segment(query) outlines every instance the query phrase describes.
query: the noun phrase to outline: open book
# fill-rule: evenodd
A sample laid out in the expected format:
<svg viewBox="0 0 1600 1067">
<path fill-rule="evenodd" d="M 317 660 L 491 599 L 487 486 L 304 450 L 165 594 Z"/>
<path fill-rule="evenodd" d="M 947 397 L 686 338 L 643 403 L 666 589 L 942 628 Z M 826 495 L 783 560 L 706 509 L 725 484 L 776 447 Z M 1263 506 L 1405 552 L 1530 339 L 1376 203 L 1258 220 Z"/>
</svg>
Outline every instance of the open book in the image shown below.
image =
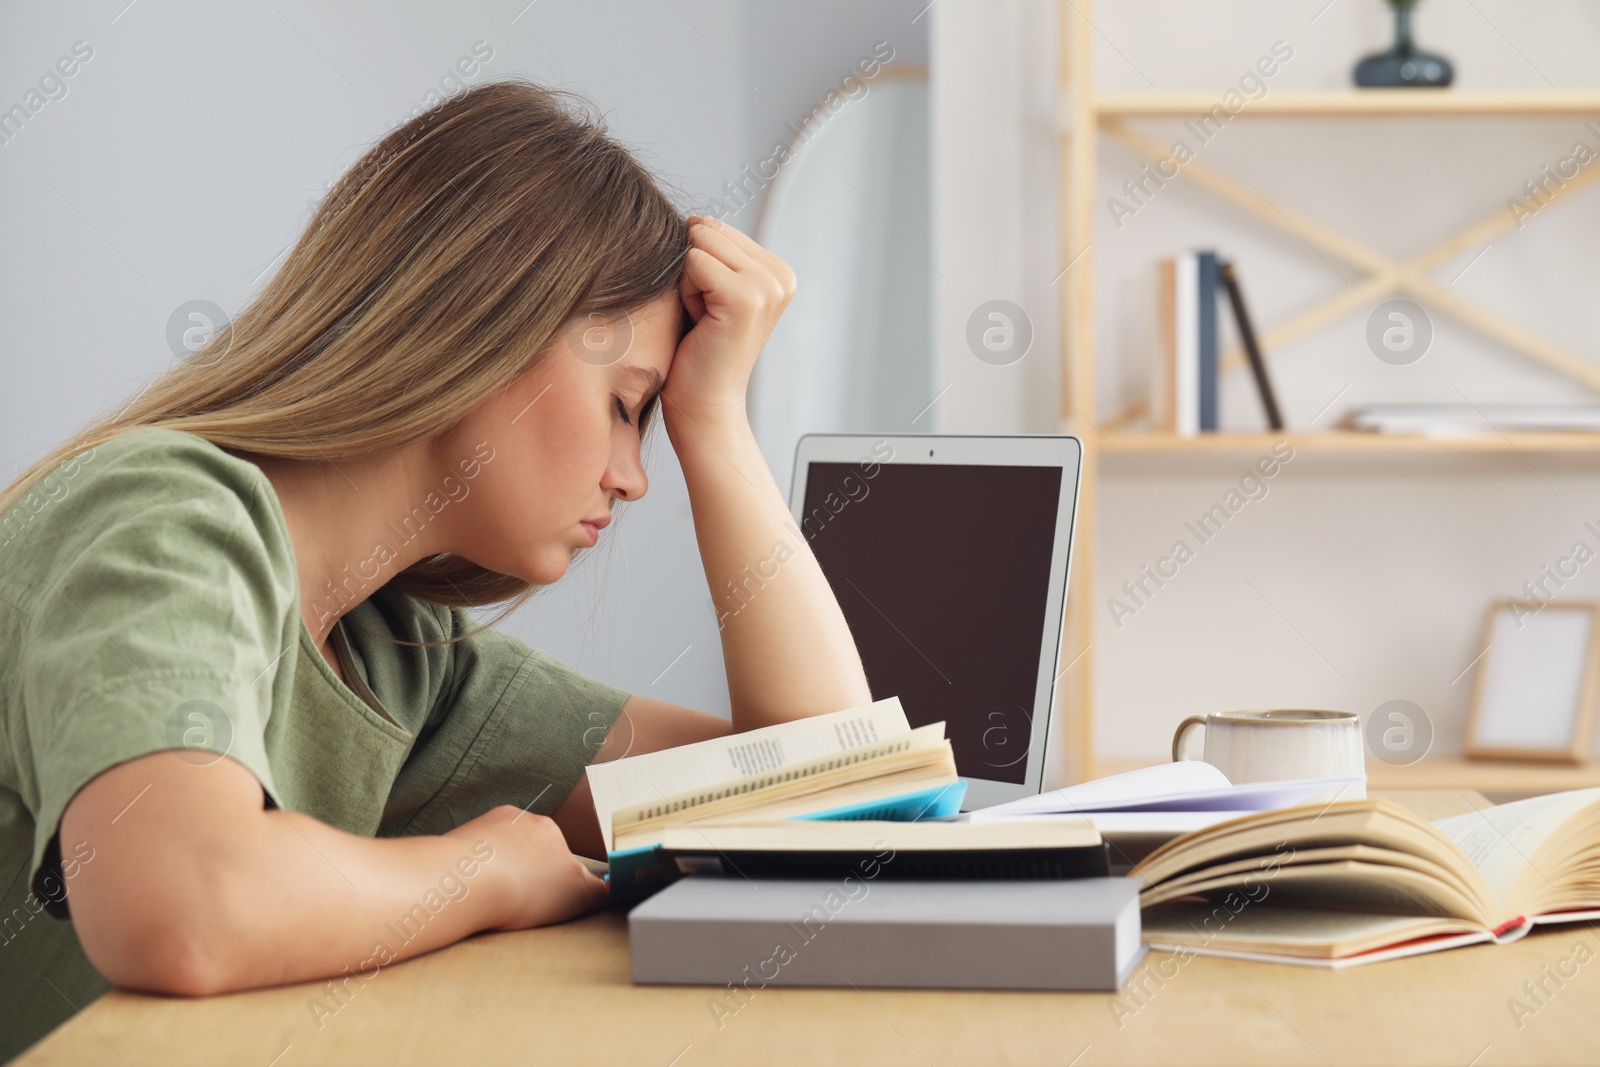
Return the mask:
<svg viewBox="0 0 1600 1067">
<path fill-rule="evenodd" d="M 1489 941 L 1504 943 L 1522 937 L 1534 924 L 1600 919 L 1600 787 L 1532 798 L 1430 823 L 1390 801 L 1374 799 L 1295 807 L 1237 818 L 1179 837 L 1147 856 L 1131 873 L 1147 881 L 1141 893 L 1144 939 L 1152 948 L 1340 967 Z"/>
<path fill-rule="evenodd" d="M 976 823 L 1048 820 L 1065 816 L 1087 817 L 1110 845 L 1112 874 L 1122 874 L 1163 844 L 1186 833 L 1262 811 L 1337 800 L 1365 798 L 1365 776 L 1277 781 L 1232 785 L 1220 769 L 1199 760 L 1184 760 L 1150 766 L 979 809 L 953 818 Z"/>
<path fill-rule="evenodd" d="M 665 865 L 656 850 L 668 828 L 786 819 L 909 821 L 958 813 L 965 792 L 942 721 L 912 729 L 896 696 L 859 707 L 588 766 L 586 771 L 610 864 L 608 879 L 614 899 L 647 895 L 677 875 L 676 867 Z"/>
</svg>

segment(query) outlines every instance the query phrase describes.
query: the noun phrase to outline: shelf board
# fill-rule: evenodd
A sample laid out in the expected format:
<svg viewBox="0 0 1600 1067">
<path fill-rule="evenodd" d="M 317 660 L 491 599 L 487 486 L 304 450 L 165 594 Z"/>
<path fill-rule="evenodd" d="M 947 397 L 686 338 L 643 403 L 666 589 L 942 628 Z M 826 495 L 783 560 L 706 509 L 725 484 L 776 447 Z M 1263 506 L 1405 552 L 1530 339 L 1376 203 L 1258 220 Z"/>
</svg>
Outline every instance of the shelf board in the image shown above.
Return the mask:
<svg viewBox="0 0 1600 1067">
<path fill-rule="evenodd" d="M 1480 792 L 1499 802 L 1559 791 L 1600 786 L 1600 762 L 1578 765 L 1551 763 L 1476 760 L 1441 755 L 1428 757 L 1409 766 L 1397 767 L 1369 758 L 1366 767 L 1369 791 L 1398 789 L 1463 790 Z M 1103 776 L 1151 765 L 1152 760 L 1095 760 L 1093 770 L 1095 776 Z"/>
<path fill-rule="evenodd" d="M 1303 433 L 1250 433 L 1214 432 L 1185 437 L 1167 433 L 1123 432 L 1087 435 L 1085 442 L 1091 449 L 1105 455 L 1120 452 L 1183 454 L 1206 453 L 1266 453 L 1285 440 L 1296 452 L 1345 453 L 1449 453 L 1600 452 L 1600 432 L 1528 432 L 1488 433 L 1454 437 L 1330 431 Z"/>
<path fill-rule="evenodd" d="M 1565 115 L 1600 114 L 1600 90 L 1537 91 L 1466 91 L 1447 89 L 1379 89 L 1318 92 L 1275 92 L 1247 103 L 1235 116 L 1360 116 L 1451 115 L 1468 116 Z M 1102 117 L 1168 116 L 1193 117 L 1205 114 L 1221 104 L 1223 92 L 1097 94 L 1091 106 Z"/>
</svg>

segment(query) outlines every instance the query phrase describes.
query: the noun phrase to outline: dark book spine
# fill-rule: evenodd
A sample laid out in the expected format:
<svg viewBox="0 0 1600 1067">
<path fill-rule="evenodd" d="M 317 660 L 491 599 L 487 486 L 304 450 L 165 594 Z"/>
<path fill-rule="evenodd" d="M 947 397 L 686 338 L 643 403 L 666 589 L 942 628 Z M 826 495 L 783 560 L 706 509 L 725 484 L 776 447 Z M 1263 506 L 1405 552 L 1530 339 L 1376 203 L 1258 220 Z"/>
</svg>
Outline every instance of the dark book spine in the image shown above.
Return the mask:
<svg viewBox="0 0 1600 1067">
<path fill-rule="evenodd" d="M 680 874 L 715 874 L 761 878 L 803 878 L 834 879 L 848 874 L 917 879 L 1062 879 L 1104 877 L 1110 874 L 1108 846 L 1104 843 L 1070 848 L 936 849 L 900 850 L 884 860 L 881 853 L 844 851 L 735 851 L 658 849 L 663 869 L 675 866 Z"/>
<path fill-rule="evenodd" d="M 1199 333 L 1198 343 L 1199 373 L 1199 428 L 1201 432 L 1215 432 L 1218 428 L 1218 407 L 1217 388 L 1218 368 L 1217 335 L 1217 257 L 1215 251 L 1198 252 L 1197 274 L 1198 304 L 1197 317 Z"/>
<path fill-rule="evenodd" d="M 1254 379 L 1269 426 L 1272 430 L 1282 430 L 1284 426 L 1273 388 L 1263 358 L 1232 262 L 1226 262 L 1219 265 L 1219 276 L 1227 293 L 1241 340 L 1247 354 Z"/>
</svg>

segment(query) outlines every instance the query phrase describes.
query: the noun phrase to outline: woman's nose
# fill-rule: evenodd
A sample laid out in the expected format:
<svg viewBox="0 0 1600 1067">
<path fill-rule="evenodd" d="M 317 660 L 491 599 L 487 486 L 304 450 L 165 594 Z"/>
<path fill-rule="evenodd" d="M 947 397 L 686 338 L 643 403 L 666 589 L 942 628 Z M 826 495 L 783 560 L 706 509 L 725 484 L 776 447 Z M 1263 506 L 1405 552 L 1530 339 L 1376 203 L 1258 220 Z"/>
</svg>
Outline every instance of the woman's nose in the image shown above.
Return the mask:
<svg viewBox="0 0 1600 1067">
<path fill-rule="evenodd" d="M 622 499 L 631 501 L 641 498 L 648 490 L 648 478 L 638 455 L 619 457 L 608 469 L 609 484 L 606 488 L 614 489 Z"/>
</svg>

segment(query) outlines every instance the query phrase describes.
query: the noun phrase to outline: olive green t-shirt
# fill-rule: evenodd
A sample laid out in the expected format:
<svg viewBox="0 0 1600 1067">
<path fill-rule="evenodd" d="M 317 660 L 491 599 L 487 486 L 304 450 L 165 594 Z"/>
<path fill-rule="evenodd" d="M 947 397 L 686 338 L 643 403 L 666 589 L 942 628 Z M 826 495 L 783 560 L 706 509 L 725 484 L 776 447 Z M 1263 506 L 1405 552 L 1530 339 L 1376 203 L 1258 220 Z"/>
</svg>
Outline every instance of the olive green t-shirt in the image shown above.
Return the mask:
<svg viewBox="0 0 1600 1067">
<path fill-rule="evenodd" d="M 504 802 L 551 814 L 574 788 L 630 693 L 591 678 L 492 628 L 450 645 L 415 649 L 389 640 L 428 641 L 459 635 L 479 625 L 464 610 L 425 603 L 391 588 L 345 590 L 353 606 L 330 635 L 349 686 L 330 669 L 302 620 L 294 552 L 276 492 L 259 467 L 191 433 L 148 427 L 131 431 L 61 464 L 0 518 L 0 908 L 0 1060 L 9 1059 L 110 987 L 82 953 L 68 913 L 72 877 L 94 862 L 90 843 L 57 840 L 60 817 L 75 792 L 101 771 L 144 754 L 178 748 L 188 761 L 236 760 L 257 777 L 268 805 L 301 812 L 354 834 L 385 836 L 439 834 Z"/>
</svg>

